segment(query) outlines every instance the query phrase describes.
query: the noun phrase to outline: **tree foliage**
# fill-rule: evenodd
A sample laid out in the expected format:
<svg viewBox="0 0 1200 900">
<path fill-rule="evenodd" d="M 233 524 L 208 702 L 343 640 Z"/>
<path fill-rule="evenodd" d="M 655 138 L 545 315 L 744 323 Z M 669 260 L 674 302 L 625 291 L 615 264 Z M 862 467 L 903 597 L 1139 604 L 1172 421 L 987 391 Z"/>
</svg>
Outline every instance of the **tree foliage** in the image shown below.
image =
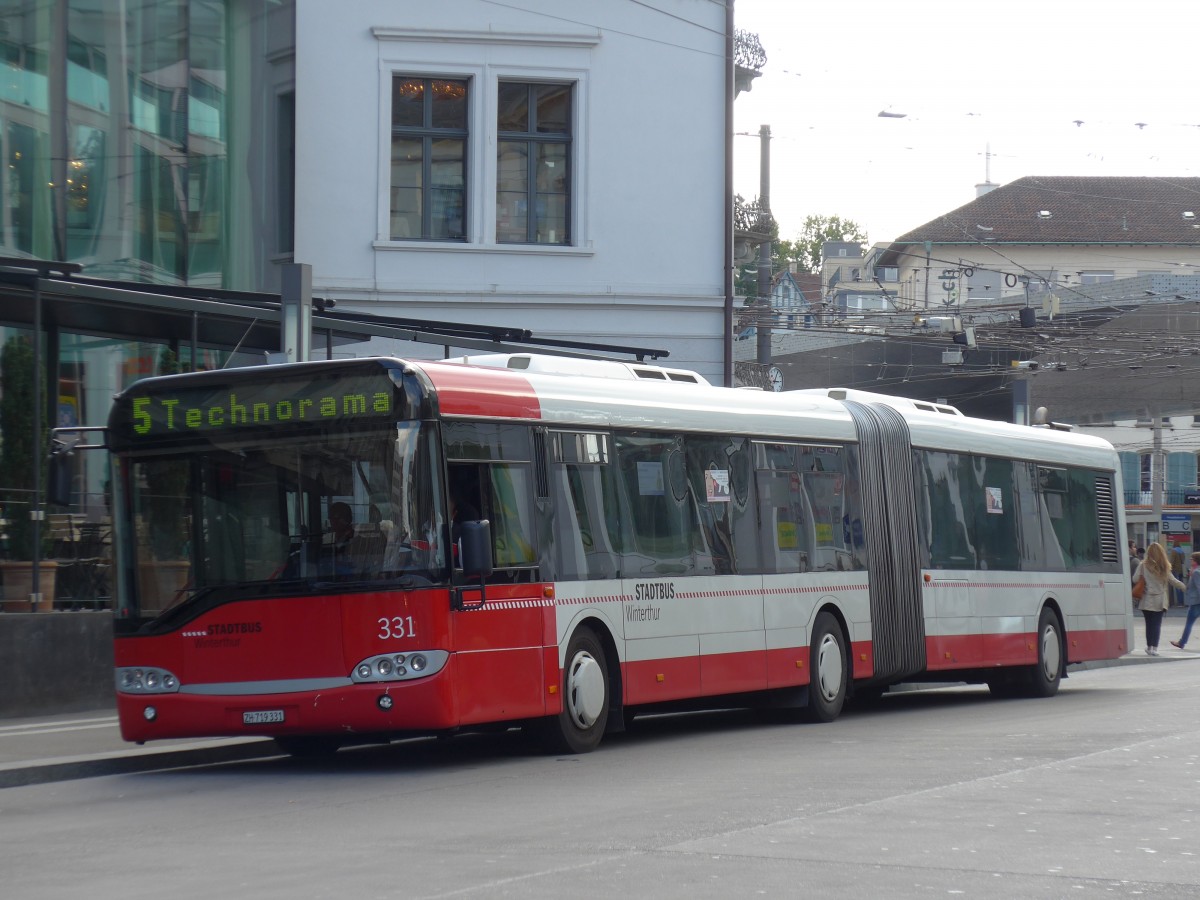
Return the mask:
<svg viewBox="0 0 1200 900">
<path fill-rule="evenodd" d="M 839 216 L 810 215 L 805 220 L 799 235 L 793 240 L 780 239 L 776 243 L 775 257 L 779 265 L 786 266 L 788 262 L 796 262 L 801 270 L 814 273 L 820 271 L 822 246 L 829 242 L 854 242 L 866 244 L 868 240 L 866 233 L 857 223 Z"/>
<path fill-rule="evenodd" d="M 866 233 L 857 223 L 839 216 L 810 215 L 805 220 L 799 234 L 793 239 L 779 238 L 777 230 L 772 244 L 772 272 L 776 273 L 786 268 L 792 263 L 796 263 L 798 271 L 810 273 L 820 272 L 822 246 L 828 242 L 855 242 L 866 244 L 868 240 Z M 750 302 L 757 297 L 757 273 L 758 263 L 756 257 L 755 261 L 739 267 L 736 279 L 736 291 Z"/>
</svg>

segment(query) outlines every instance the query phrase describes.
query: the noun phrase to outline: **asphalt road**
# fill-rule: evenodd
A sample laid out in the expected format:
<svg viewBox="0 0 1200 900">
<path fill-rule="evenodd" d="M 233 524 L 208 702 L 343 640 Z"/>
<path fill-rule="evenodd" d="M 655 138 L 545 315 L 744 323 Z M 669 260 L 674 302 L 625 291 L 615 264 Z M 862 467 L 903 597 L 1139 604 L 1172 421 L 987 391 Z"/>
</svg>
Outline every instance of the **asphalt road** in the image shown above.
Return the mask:
<svg viewBox="0 0 1200 900">
<path fill-rule="evenodd" d="M 638 720 L 633 731 L 582 757 L 547 757 L 532 752 L 516 733 L 421 741 L 344 751 L 321 763 L 271 757 L 15 787 L 0 791 L 0 861 L 5 897 L 34 900 L 85 893 L 90 898 L 250 898 L 641 897 L 914 897 L 1044 898 L 1118 896 L 1193 898 L 1200 894 L 1200 793 L 1200 653 L 1175 658 L 1073 673 L 1056 699 L 999 701 L 980 688 L 954 688 L 889 695 L 875 709 L 852 709 L 830 726 L 768 723 L 741 711 Z"/>
</svg>

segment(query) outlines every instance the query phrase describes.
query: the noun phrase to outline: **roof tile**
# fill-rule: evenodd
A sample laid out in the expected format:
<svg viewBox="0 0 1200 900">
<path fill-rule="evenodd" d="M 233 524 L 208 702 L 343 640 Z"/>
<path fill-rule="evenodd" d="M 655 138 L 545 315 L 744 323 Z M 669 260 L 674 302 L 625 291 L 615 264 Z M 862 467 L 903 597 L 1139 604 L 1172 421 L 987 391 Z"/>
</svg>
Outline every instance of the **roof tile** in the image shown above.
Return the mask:
<svg viewBox="0 0 1200 900">
<path fill-rule="evenodd" d="M 1013 243 L 1017 244 L 1072 243 L 1200 245 L 1200 178 L 1049 176 L 1028 176 L 997 188 L 971 202 L 902 235 L 891 243 Z"/>
</svg>

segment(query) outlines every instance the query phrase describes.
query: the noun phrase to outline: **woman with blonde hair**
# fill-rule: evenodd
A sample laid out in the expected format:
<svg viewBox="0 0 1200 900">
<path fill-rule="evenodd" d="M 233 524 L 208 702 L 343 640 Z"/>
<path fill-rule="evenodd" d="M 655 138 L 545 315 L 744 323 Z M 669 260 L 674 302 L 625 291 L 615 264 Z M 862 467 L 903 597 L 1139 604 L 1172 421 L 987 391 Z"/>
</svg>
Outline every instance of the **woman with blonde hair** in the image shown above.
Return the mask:
<svg viewBox="0 0 1200 900">
<path fill-rule="evenodd" d="M 1147 547 L 1145 559 L 1138 565 L 1133 577 L 1133 584 L 1144 581 L 1144 592 L 1139 602 L 1139 607 L 1144 617 L 1147 648 L 1147 655 L 1157 656 L 1163 615 L 1170 603 L 1169 585 L 1183 589 L 1187 586 L 1171 573 L 1171 567 L 1165 551 L 1160 543 L 1154 542 Z"/>
</svg>

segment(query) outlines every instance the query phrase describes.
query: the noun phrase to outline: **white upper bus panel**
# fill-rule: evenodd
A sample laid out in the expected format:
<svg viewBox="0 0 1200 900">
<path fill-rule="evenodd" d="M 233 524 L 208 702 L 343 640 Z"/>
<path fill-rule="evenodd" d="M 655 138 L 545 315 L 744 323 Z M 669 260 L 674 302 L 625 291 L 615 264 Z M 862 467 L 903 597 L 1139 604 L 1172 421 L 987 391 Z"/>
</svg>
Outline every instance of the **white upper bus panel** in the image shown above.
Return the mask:
<svg viewBox="0 0 1200 900">
<path fill-rule="evenodd" d="M 1083 466 L 1112 471 L 1119 465 L 1111 444 L 1098 438 L 1068 432 L 968 417 L 952 406 L 850 389 L 818 389 L 782 392 L 747 392 L 712 386 L 695 373 L 629 363 L 550 357 L 533 354 L 496 354 L 449 361 L 414 362 L 437 382 L 438 369 L 503 369 L 523 379 L 537 406 L 527 411 L 546 424 L 595 428 L 661 429 L 753 435 L 757 438 L 825 442 L 856 442 L 857 432 L 846 403 L 852 401 L 895 409 L 907 421 L 913 447 L 1021 459 L 1050 465 Z M 449 416 L 489 416 L 476 402 L 478 397 L 487 396 L 486 379 L 462 390 L 471 398 L 465 409 L 453 400 L 441 410 Z M 668 376 L 672 372 L 692 377 L 691 384 Z M 452 395 L 460 386 L 447 386 Z M 493 415 L 517 416 L 511 411 Z M 646 372 L 661 373 L 647 378 Z"/>
<path fill-rule="evenodd" d="M 686 384 L 711 385 L 704 377 L 692 371 L 637 363 L 549 356 L 538 354 L 525 353 L 521 354 L 491 354 L 463 357 L 460 362 L 471 365 L 509 369 L 544 374 L 631 380 L 666 381 Z"/>
<path fill-rule="evenodd" d="M 868 404 L 876 403 L 892 407 L 902 412 L 910 410 L 919 410 L 957 416 L 964 416 L 957 408 L 949 405 L 853 389 L 839 388 L 819 388 L 793 391 L 792 393 L 821 395 L 837 400 L 848 400 Z"/>
</svg>

